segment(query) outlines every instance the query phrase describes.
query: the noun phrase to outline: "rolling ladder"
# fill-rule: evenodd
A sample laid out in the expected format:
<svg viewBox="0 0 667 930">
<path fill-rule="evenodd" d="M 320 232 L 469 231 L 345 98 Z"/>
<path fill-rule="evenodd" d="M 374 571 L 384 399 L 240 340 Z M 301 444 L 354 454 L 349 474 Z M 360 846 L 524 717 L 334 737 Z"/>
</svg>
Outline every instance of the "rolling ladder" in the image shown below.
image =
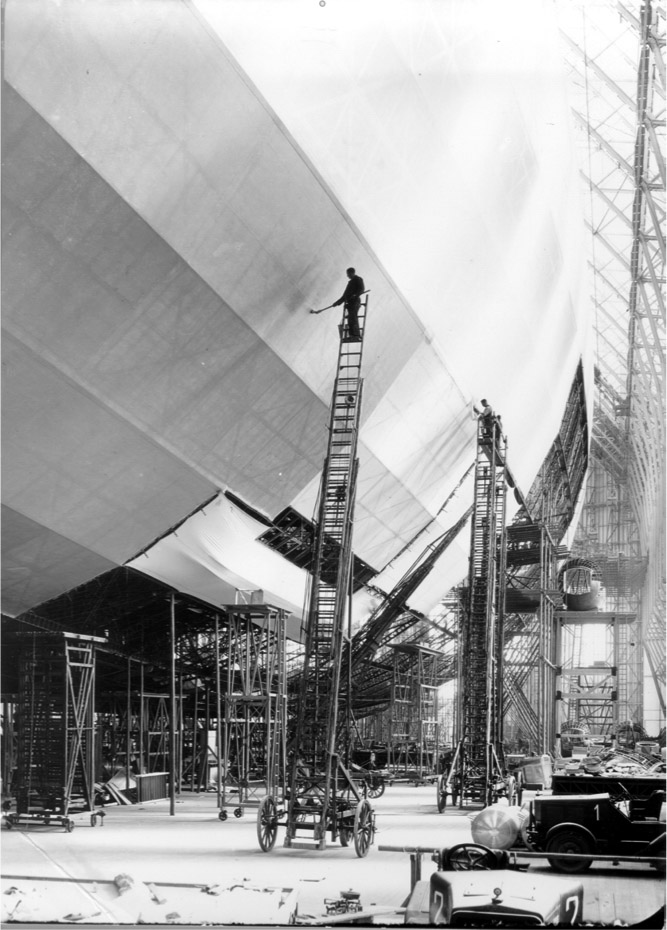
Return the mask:
<svg viewBox="0 0 667 930">
<path fill-rule="evenodd" d="M 233 809 L 235 818 L 241 817 L 246 809 L 259 807 L 262 797 L 270 794 L 282 800 L 285 788 L 287 709 L 286 662 L 286 611 L 268 604 L 237 604 L 225 606 L 227 629 L 226 676 L 224 699 L 222 772 L 220 781 L 219 820 L 227 820 L 227 809 Z"/>
<path fill-rule="evenodd" d="M 19 658 L 20 698 L 17 716 L 17 733 L 16 812 L 6 815 L 7 828 L 24 824 L 62 825 L 68 833 L 74 828 L 73 814 L 88 814 L 92 827 L 104 814 L 95 810 L 94 786 L 96 729 L 94 708 L 95 686 L 95 652 L 97 644 L 105 642 L 103 638 L 63 632 L 55 633 L 33 632 L 15 635 L 22 644 Z"/>
<path fill-rule="evenodd" d="M 481 417 L 478 422 L 468 587 L 468 604 L 463 613 L 460 647 L 458 742 L 448 775 L 442 777 L 438 797 L 439 810 L 444 809 L 449 794 L 455 803 L 465 799 L 489 804 L 510 790 L 504 775 L 502 761 L 502 699 L 503 601 L 506 567 L 506 536 L 505 523 L 506 501 L 506 441 L 496 417 Z"/>
<path fill-rule="evenodd" d="M 327 451 L 321 478 L 312 573 L 306 612 L 307 622 L 304 665 L 298 707 L 295 746 L 291 768 L 285 847 L 325 849 L 327 831 L 345 847 L 353 837 L 357 856 L 366 855 L 374 835 L 374 815 L 360 788 L 352 779 L 337 752 L 336 737 L 341 698 L 341 668 L 344 643 L 350 640 L 345 624 L 351 577 L 353 518 L 358 464 L 357 450 L 362 392 L 361 365 L 368 299 L 366 295 L 359 310 L 360 339 L 351 339 L 343 323 L 340 328 L 339 356 L 330 412 Z"/>
</svg>

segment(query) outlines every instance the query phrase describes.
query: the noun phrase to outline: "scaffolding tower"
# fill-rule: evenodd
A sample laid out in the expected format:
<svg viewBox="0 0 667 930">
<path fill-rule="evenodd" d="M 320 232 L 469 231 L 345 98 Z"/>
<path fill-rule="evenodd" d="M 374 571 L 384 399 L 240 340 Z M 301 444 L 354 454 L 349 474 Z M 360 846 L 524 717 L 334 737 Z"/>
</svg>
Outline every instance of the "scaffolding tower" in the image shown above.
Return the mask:
<svg viewBox="0 0 667 930">
<path fill-rule="evenodd" d="M 561 604 L 561 596 L 557 589 L 557 558 L 564 552 L 556 545 L 546 522 L 530 522 L 509 526 L 507 532 L 507 556 L 508 586 L 506 590 L 503 706 L 505 739 L 517 752 L 542 753 L 553 751 L 556 737 L 554 706 L 556 685 L 556 636 L 555 611 Z"/>
<path fill-rule="evenodd" d="M 8 827 L 26 823 L 61 824 L 70 833 L 74 826 L 73 814 L 89 813 L 91 825 L 95 825 L 98 816 L 94 808 L 95 726 L 94 709 L 96 644 L 106 641 L 102 638 L 68 633 L 57 634 L 37 633 L 15 634 L 21 641 L 19 660 L 20 695 L 17 711 L 17 769 L 14 790 L 16 798 L 16 812 L 6 817 Z"/>
<path fill-rule="evenodd" d="M 258 808 L 264 797 L 271 796 L 279 803 L 283 803 L 286 781 L 287 692 L 286 679 L 286 611 L 269 604 L 226 605 L 224 675 L 224 710 L 222 716 L 221 791 L 219 819 L 226 820 L 231 806 L 236 817 L 241 817 L 247 807 Z"/>
<path fill-rule="evenodd" d="M 557 714 L 561 732 L 573 727 L 580 728 L 592 736 L 615 737 L 621 725 L 634 722 L 629 715 L 630 709 L 628 684 L 637 676 L 641 661 L 641 652 L 638 647 L 640 630 L 636 614 L 611 611 L 582 611 L 567 610 L 555 612 L 558 623 L 557 640 Z"/>
<path fill-rule="evenodd" d="M 421 783 L 435 772 L 439 753 L 438 690 L 440 679 L 441 652 L 415 643 L 394 644 L 393 675 L 390 711 L 391 735 L 387 753 L 389 767 L 394 776 L 406 778 Z"/>
<path fill-rule="evenodd" d="M 459 672 L 459 697 L 456 747 L 449 770 L 441 776 L 438 785 L 438 808 L 442 813 L 449 797 L 461 806 L 465 800 L 490 804 L 507 791 L 508 783 L 505 779 L 502 742 L 503 624 L 506 560 L 506 441 L 498 418 L 490 414 L 480 416 L 478 421 L 469 569 L 466 608 L 462 613 Z"/>
<path fill-rule="evenodd" d="M 128 689 L 124 692 L 107 693 L 100 696 L 97 722 L 101 751 L 102 777 L 104 781 L 110 781 L 124 793 L 129 800 L 135 790 L 137 803 L 167 797 L 170 751 L 169 694 L 146 692 L 143 687 L 144 670 L 142 662 L 128 663 Z M 139 666 L 141 684 L 139 692 L 131 688 L 131 665 Z"/>
<path fill-rule="evenodd" d="M 346 627 L 351 591 L 352 533 L 358 464 L 357 450 L 362 394 L 361 366 L 368 300 L 365 295 L 359 310 L 359 338 L 352 338 L 342 321 L 337 367 L 330 412 L 327 450 L 321 478 L 311 580 L 306 608 L 305 654 L 299 694 L 295 737 L 291 744 L 289 789 L 284 846 L 292 848 L 325 849 L 327 833 L 346 847 L 352 839 L 358 857 L 367 855 L 375 833 L 373 809 L 350 774 L 337 750 L 339 715 L 350 710 L 341 701 L 347 690 L 341 687 L 342 646 L 350 640 L 349 621 Z M 267 852 L 275 845 L 278 823 L 283 813 L 272 796 L 267 796 L 259 806 L 257 826 L 260 848 Z"/>
</svg>

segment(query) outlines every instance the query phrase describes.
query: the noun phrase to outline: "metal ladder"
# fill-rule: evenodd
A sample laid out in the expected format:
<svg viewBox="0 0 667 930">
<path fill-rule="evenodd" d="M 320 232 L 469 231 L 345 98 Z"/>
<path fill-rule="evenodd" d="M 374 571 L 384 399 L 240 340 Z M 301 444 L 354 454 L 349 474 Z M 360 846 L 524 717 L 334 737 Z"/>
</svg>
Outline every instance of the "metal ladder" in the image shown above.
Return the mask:
<svg viewBox="0 0 667 930">
<path fill-rule="evenodd" d="M 312 573 L 306 612 L 307 621 L 304 666 L 302 676 L 290 779 L 289 802 L 284 846 L 325 849 L 327 830 L 331 830 L 332 840 L 341 834 L 343 845 L 353 832 L 355 808 L 361 798 L 359 789 L 349 776 L 336 752 L 336 729 L 341 697 L 341 669 L 344 644 L 349 638 L 345 622 L 351 575 L 353 518 L 358 464 L 357 450 L 362 394 L 361 368 L 368 298 L 366 295 L 359 310 L 359 340 L 351 340 L 344 323 L 340 327 L 340 340 L 337 369 L 330 411 L 327 449 L 320 486 Z M 309 843 L 296 843 L 299 833 L 310 834 Z"/>
</svg>

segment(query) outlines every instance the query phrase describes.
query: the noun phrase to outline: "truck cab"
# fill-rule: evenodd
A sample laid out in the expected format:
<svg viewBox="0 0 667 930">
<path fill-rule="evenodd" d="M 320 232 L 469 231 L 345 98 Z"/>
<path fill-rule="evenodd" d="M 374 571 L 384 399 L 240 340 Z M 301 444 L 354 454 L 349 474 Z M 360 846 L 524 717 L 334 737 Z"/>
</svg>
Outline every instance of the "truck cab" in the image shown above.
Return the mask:
<svg viewBox="0 0 667 930">
<path fill-rule="evenodd" d="M 554 871 L 565 873 L 582 872 L 589 868 L 596 855 L 636 856 L 658 866 L 665 855 L 665 824 L 657 818 L 665 795 L 665 791 L 659 791 L 639 811 L 628 802 L 612 801 L 608 793 L 537 797 L 531 802 L 529 823 L 526 833 L 526 841 L 533 849 L 555 854 L 547 860 Z"/>
</svg>

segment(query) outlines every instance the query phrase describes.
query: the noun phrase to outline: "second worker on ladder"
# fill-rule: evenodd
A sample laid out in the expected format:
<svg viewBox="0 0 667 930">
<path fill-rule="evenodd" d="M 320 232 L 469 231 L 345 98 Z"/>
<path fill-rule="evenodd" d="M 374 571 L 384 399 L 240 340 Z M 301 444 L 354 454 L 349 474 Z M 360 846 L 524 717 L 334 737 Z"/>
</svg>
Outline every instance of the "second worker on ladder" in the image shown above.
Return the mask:
<svg viewBox="0 0 667 930">
<path fill-rule="evenodd" d="M 361 303 L 361 297 L 365 289 L 363 278 L 356 274 L 355 268 L 351 267 L 346 270 L 349 280 L 343 294 L 332 306 L 338 306 L 343 303 L 346 313 L 348 333 L 349 338 L 353 340 L 360 340 L 360 335 L 358 314 Z"/>
</svg>

